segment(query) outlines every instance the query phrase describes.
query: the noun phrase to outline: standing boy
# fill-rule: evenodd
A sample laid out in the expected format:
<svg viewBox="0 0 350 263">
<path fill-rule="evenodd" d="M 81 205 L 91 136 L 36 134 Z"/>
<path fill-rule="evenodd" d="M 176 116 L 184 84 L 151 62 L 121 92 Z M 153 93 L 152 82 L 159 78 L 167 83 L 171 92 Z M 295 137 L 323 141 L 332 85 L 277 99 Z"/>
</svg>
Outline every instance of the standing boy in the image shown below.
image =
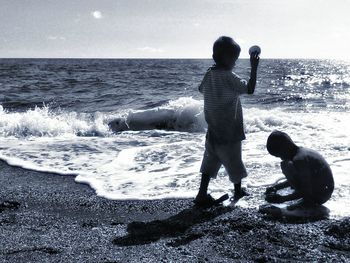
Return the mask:
<svg viewBox="0 0 350 263">
<path fill-rule="evenodd" d="M 241 157 L 242 153 L 241 142 L 245 137 L 243 122 L 242 108 L 239 95 L 244 94 L 253 94 L 256 86 L 257 70 L 259 59 L 258 53 L 252 53 L 250 58 L 251 68 L 250 79 L 248 83 L 240 78 L 232 72 L 241 50 L 239 45 L 231 38 L 226 36 L 222 36 L 215 41 L 213 48 L 213 58 L 216 64 L 208 70 L 198 90 L 204 95 L 204 108 L 205 118 L 208 125 L 205 147 L 205 151 L 200 171 L 202 174 L 200 188 L 194 203 L 200 206 L 210 206 L 214 201 L 212 197 L 207 193 L 208 186 L 211 178 L 215 178 L 221 166 L 224 166 L 229 176 L 230 181 L 234 183 L 234 199 L 237 200 L 248 194 L 241 187 L 241 182 L 242 178 L 246 177 L 247 173 Z"/>
</svg>

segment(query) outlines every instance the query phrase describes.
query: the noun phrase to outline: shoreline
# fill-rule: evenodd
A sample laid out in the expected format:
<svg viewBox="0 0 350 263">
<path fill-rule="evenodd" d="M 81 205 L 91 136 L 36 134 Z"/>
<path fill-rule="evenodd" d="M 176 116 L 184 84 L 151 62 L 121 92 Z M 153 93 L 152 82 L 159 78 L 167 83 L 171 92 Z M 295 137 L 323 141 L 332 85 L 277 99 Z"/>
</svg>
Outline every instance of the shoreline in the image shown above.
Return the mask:
<svg viewBox="0 0 350 263">
<path fill-rule="evenodd" d="M 330 219 L 311 223 L 295 224 L 280 223 L 266 218 L 256 210 L 237 207 L 218 207 L 206 210 L 193 209 L 191 199 L 131 200 L 110 200 L 96 196 L 95 191 L 86 184 L 76 183 L 74 176 L 60 175 L 33 171 L 9 165 L 0 160 L 0 230 L 1 235 L 0 248 L 0 262 L 165 262 L 256 262 L 327 261 L 345 262 L 350 260 L 350 218 L 338 220 Z"/>
</svg>

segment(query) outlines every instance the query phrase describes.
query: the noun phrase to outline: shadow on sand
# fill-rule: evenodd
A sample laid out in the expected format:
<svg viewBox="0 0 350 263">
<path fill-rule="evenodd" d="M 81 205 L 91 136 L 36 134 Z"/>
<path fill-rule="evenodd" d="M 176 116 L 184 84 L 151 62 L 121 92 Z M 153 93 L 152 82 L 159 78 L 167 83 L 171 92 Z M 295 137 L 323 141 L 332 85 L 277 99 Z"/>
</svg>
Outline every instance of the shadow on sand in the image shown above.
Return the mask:
<svg viewBox="0 0 350 263">
<path fill-rule="evenodd" d="M 183 210 L 175 215 L 163 220 L 156 220 L 148 222 L 132 222 L 128 224 L 127 229 L 128 234 L 122 237 L 118 237 L 113 240 L 114 244 L 120 246 L 131 246 L 151 243 L 157 241 L 162 238 L 170 237 L 177 238 L 170 241 L 167 245 L 175 247 L 187 244 L 208 234 L 206 231 L 202 231 L 192 230 L 193 226 L 201 223 L 208 222 L 219 216 L 232 211 L 235 207 L 230 205 L 229 207 L 219 206 L 213 207 L 209 209 L 201 209 L 194 206 Z M 261 223 L 261 219 L 264 218 L 274 222 L 278 221 L 283 223 L 296 224 L 312 222 L 328 218 L 329 211 L 325 206 L 311 207 L 307 207 L 299 206 L 292 210 L 286 208 L 282 208 L 272 205 L 261 206 L 259 210 L 263 217 L 258 220 L 256 218 L 252 221 L 243 220 L 239 214 L 239 220 L 235 220 L 234 217 L 227 223 L 229 228 L 242 232 L 248 232 L 253 229 L 259 229 L 265 225 Z M 248 209 L 246 212 L 250 213 Z"/>
<path fill-rule="evenodd" d="M 193 240 L 197 239 L 204 235 L 204 233 L 197 233 L 185 234 L 185 232 L 193 226 L 197 224 L 212 220 L 216 217 L 233 210 L 233 207 L 229 207 L 219 206 L 208 209 L 201 209 L 194 206 L 183 210 L 177 214 L 166 219 L 147 222 L 130 222 L 127 227 L 128 235 L 114 239 L 113 244 L 121 246 L 128 246 L 145 244 L 154 242 L 164 237 L 175 237 L 180 236 L 182 237 L 169 245 L 173 246 L 178 246 L 189 243 Z"/>
<path fill-rule="evenodd" d="M 265 215 L 265 218 L 275 221 L 279 221 L 285 223 L 289 223 L 293 224 L 314 222 L 317 221 L 327 219 L 329 218 L 329 214 L 330 212 L 328 208 L 322 205 L 316 206 L 306 206 L 302 204 L 295 206 L 291 206 L 279 207 L 272 204 L 267 204 L 259 207 L 259 212 Z"/>
</svg>

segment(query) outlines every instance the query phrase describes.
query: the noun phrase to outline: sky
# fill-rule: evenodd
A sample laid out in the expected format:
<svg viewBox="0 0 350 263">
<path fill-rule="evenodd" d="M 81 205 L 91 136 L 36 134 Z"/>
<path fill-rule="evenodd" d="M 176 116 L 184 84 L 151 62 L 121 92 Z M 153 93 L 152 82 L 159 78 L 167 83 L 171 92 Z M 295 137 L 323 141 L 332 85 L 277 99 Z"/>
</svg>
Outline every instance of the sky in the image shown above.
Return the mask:
<svg viewBox="0 0 350 263">
<path fill-rule="evenodd" d="M 11 57 L 74 58 L 210 58 L 212 53 L 212 44 L 219 35 L 227 35 L 233 37 L 242 47 L 241 57 L 248 57 L 248 50 L 251 45 L 259 45 L 262 49 L 262 58 L 313 58 L 350 59 L 350 0 L 177 0 L 0 0 L 0 57 L 5 58 Z"/>
</svg>

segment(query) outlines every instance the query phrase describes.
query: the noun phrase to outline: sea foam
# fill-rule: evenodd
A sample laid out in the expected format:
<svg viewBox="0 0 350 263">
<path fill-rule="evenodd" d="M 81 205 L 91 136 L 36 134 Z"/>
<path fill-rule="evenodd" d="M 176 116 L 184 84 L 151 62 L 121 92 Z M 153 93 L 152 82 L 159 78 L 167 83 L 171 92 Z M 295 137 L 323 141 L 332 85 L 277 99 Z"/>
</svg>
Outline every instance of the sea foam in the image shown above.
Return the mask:
<svg viewBox="0 0 350 263">
<path fill-rule="evenodd" d="M 0 105 L 0 136 L 30 137 L 28 136 L 39 137 L 45 136 L 50 137 L 60 136 L 66 134 L 84 136 L 107 136 L 111 133 L 107 124 L 116 119 L 123 119 L 128 126 L 132 126 L 136 129 L 129 130 L 145 130 L 158 128 L 172 130 L 194 132 L 201 132 L 205 131 L 206 125 L 203 114 L 202 102 L 188 97 L 184 97 L 174 101 L 170 101 L 159 107 L 146 110 L 136 110 L 130 109 L 115 113 L 101 113 L 97 112 L 92 114 L 69 112 L 58 110 L 54 111 L 47 107 L 30 109 L 24 112 L 11 112 L 7 111 Z M 162 127 L 159 126 L 160 122 L 164 124 Z"/>
<path fill-rule="evenodd" d="M 0 107 L 0 136 L 30 137 L 28 136 L 40 137 L 44 136 L 53 137 L 65 134 L 88 135 L 103 134 L 108 132 L 108 128 L 103 123 L 105 117 L 101 114 L 97 113 L 92 117 L 85 114 L 79 114 L 75 112 L 53 111 L 46 107 L 30 109 L 24 112 L 9 112 Z"/>
<path fill-rule="evenodd" d="M 35 170 L 77 175 L 76 180 L 90 185 L 98 195 L 113 199 L 148 199 L 178 197 L 193 197 L 196 193 L 199 181 L 198 173 L 203 155 L 206 125 L 203 114 L 203 101 L 186 97 L 170 101 L 160 106 L 145 110 L 127 109 L 120 112 L 85 114 L 78 114 L 74 112 L 53 111 L 46 107 L 33 109 L 22 112 L 9 112 L 0 107 L 0 132 L 1 158 L 12 164 Z M 243 144 L 243 156 L 249 175 L 245 182 L 254 194 L 247 202 L 247 206 L 254 207 L 262 202 L 262 186 L 273 182 L 281 177 L 278 159 L 271 156 L 267 153 L 265 145 L 269 133 L 276 129 L 288 132 L 296 143 L 319 151 L 326 159 L 334 170 L 336 190 L 330 204 L 350 205 L 350 195 L 346 177 L 349 160 L 349 126 L 347 113 L 322 111 L 316 113 L 300 112 L 289 112 L 277 107 L 272 110 L 250 107 L 244 107 L 245 128 L 247 137 Z M 108 123 L 118 118 L 122 118 L 130 123 L 137 120 L 146 125 L 138 129 L 114 133 L 109 130 Z M 217 178 L 210 184 L 210 191 L 216 196 L 233 188 L 222 168 Z M 175 123 L 174 130 L 144 129 L 164 119 L 170 119 Z M 338 214 L 350 214 L 335 208 Z"/>
</svg>

